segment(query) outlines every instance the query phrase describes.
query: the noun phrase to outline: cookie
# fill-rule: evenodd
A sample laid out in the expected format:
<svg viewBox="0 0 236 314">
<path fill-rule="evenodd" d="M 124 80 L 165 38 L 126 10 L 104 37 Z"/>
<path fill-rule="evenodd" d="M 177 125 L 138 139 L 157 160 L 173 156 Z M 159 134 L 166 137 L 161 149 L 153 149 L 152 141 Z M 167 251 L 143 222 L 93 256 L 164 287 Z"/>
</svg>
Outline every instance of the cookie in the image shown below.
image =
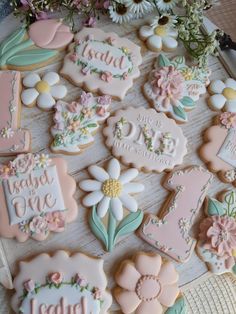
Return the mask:
<svg viewBox="0 0 236 314">
<path fill-rule="evenodd" d="M 204 143 L 201 147 L 199 151 L 199 155 L 201 159 L 205 162 L 210 171 L 217 173 L 219 177 L 223 182 L 227 183 L 231 183 L 236 186 L 236 113 L 225 112 L 218 116 L 216 120 L 214 125 L 207 129 L 204 134 Z"/>
<path fill-rule="evenodd" d="M 21 80 L 21 76 L 20 72 L 12 71 L 0 71 L 0 84 L 1 88 L 0 107 L 0 156 L 11 155 L 16 155 L 16 154 L 29 151 L 31 146 L 31 136 L 29 130 L 20 128 L 20 122 L 21 104 L 20 100 Z"/>
<path fill-rule="evenodd" d="M 51 109 L 55 105 L 56 101 L 54 100 L 63 99 L 67 94 L 67 88 L 63 85 L 57 84 L 60 82 L 60 78 L 58 74 L 54 72 L 47 72 L 42 78 L 36 73 L 30 73 L 24 77 L 23 82 L 24 91 L 21 94 L 21 99 L 23 104 L 28 107 L 32 107 L 37 104 L 40 109 L 47 110 Z"/>
<path fill-rule="evenodd" d="M 149 20 L 148 25 L 142 26 L 139 30 L 139 36 L 141 40 L 145 42 L 148 49 L 154 52 L 158 52 L 162 50 L 168 52 L 173 51 L 177 48 L 178 44 L 177 39 L 178 35 L 178 31 L 175 27 L 175 23 L 177 23 L 175 16 L 165 15 L 164 16 L 153 18 Z"/>
<path fill-rule="evenodd" d="M 220 80 L 215 80 L 210 83 L 208 90 L 211 95 L 208 100 L 209 105 L 213 110 L 218 111 L 222 110 L 223 111 L 236 112 L 236 80 L 232 79 L 233 78 L 229 78 L 224 81 Z"/>
<path fill-rule="evenodd" d="M 93 135 L 97 132 L 100 123 L 103 123 L 110 114 L 108 110 L 111 103 L 111 96 L 106 95 L 95 97 L 90 93 L 82 92 L 82 93 L 78 102 L 66 103 L 62 101 L 58 101 L 55 107 L 54 121 L 55 123 L 51 129 L 51 133 L 53 137 L 53 141 L 50 148 L 54 153 L 73 154 L 79 154 L 87 147 L 91 145 L 94 141 Z"/>
<path fill-rule="evenodd" d="M 173 306 L 180 293 L 179 284 L 178 285 L 179 276 L 172 262 L 165 262 L 159 254 L 139 252 L 133 256 L 133 260 L 126 260 L 122 262 L 115 276 L 116 283 L 119 287 L 115 288 L 114 292 L 114 296 L 121 309 L 123 314 L 160 314 L 164 313 L 164 310 Z"/>
<path fill-rule="evenodd" d="M 236 213 L 236 190 L 228 190 L 220 193 L 219 200 L 209 197 L 206 203 L 205 212 L 207 216 L 200 224 L 197 251 L 202 260 L 205 261 L 210 271 L 218 275 L 226 273 L 231 273 L 236 275 L 236 219 L 235 221 Z"/>
<path fill-rule="evenodd" d="M 104 129 L 103 132 L 106 138 L 106 146 L 112 150 L 112 154 L 116 157 L 121 158 L 122 163 L 126 165 L 131 165 L 138 169 L 148 172 L 154 171 L 159 173 L 166 170 L 171 170 L 175 166 L 181 164 L 187 151 L 186 147 L 187 141 L 182 132 L 181 128 L 176 124 L 174 120 L 167 118 L 165 114 L 161 113 L 157 113 L 154 109 L 146 109 L 142 107 L 136 108 L 129 107 L 128 109 L 120 110 L 107 120 L 107 125 Z"/>
<path fill-rule="evenodd" d="M 81 181 L 79 185 L 81 189 L 90 193 L 83 198 L 83 205 L 91 208 L 89 219 L 89 224 L 94 235 L 102 241 L 106 250 L 111 251 L 118 238 L 132 232 L 138 228 L 142 221 L 143 217 L 143 212 L 138 207 L 137 202 L 131 194 L 141 193 L 144 189 L 143 184 L 133 181 L 138 175 L 138 169 L 131 168 L 123 172 L 121 172 L 120 162 L 116 159 L 111 159 L 108 164 L 107 171 L 100 167 L 95 165 L 90 166 L 88 170 L 92 178 Z M 124 212 L 124 209 L 129 212 L 128 213 Z"/>
<path fill-rule="evenodd" d="M 75 181 L 67 172 L 67 163 L 61 158 L 49 158 L 49 156 L 44 154 L 33 154 L 29 153 L 18 155 L 14 160 L 0 166 L 0 200 L 1 204 L 0 213 L 1 217 L 0 222 L 0 236 L 7 238 L 16 238 L 19 242 L 23 242 L 30 238 L 40 241 L 44 240 L 49 236 L 50 232 L 60 232 L 64 231 L 66 224 L 76 219 L 78 209 L 77 204 L 73 196 L 76 189 L 76 185 Z"/>
<path fill-rule="evenodd" d="M 186 112 L 194 109 L 196 105 L 195 103 L 199 98 L 203 94 L 206 92 L 206 86 L 209 82 L 210 71 L 204 68 L 192 67 L 188 67 L 185 62 L 185 58 L 181 56 L 177 57 L 170 61 L 167 57 L 162 54 L 160 54 L 155 63 L 154 68 L 150 73 L 147 81 L 142 88 L 145 96 L 152 106 L 159 112 L 163 112 L 180 123 L 188 122 L 187 114 Z"/>
<path fill-rule="evenodd" d="M 202 167 L 196 166 L 192 166 L 182 170 L 178 170 L 167 176 L 164 187 L 172 193 L 160 211 L 159 218 L 151 214 L 147 215 L 138 231 L 139 236 L 148 243 L 178 262 L 187 262 L 190 258 L 197 241 L 190 236 L 190 231 L 196 217 L 200 210 L 213 179 L 213 175 Z"/>
<path fill-rule="evenodd" d="M 97 92 L 100 94 L 106 94 L 118 99 L 122 100 L 125 96 L 127 92 L 133 85 L 133 80 L 139 77 L 140 73 L 138 66 L 142 63 L 142 59 L 140 51 L 140 47 L 125 38 L 120 38 L 116 33 L 106 33 L 99 29 L 93 28 L 83 28 L 80 32 L 75 35 L 75 43 L 70 46 L 70 51 L 64 60 L 64 64 L 61 70 L 61 74 L 71 81 L 75 85 L 82 87 L 86 90 L 92 92 Z"/>
<path fill-rule="evenodd" d="M 74 36 L 69 27 L 63 24 L 62 20 L 51 19 L 47 20 L 41 20 L 31 24 L 28 31 L 24 26 L 18 29 L 3 41 L 0 46 L 0 69 L 7 69 L 18 70 L 20 71 L 37 69 L 47 65 L 55 60 L 59 55 L 60 50 L 65 49 L 68 44 L 72 41 Z"/>
<path fill-rule="evenodd" d="M 98 258 L 90 257 L 82 253 L 76 253 L 72 255 L 64 251 L 57 251 L 51 256 L 45 253 L 39 255 L 28 261 L 21 261 L 19 264 L 19 271 L 14 280 L 14 284 L 15 294 L 13 295 L 11 304 L 15 313 L 24 314 L 42 314 L 46 313 L 83 314 L 87 313 L 98 314 L 107 314 L 112 302 L 112 298 L 110 294 L 106 289 L 107 281 L 103 268 L 103 260 Z"/>
</svg>

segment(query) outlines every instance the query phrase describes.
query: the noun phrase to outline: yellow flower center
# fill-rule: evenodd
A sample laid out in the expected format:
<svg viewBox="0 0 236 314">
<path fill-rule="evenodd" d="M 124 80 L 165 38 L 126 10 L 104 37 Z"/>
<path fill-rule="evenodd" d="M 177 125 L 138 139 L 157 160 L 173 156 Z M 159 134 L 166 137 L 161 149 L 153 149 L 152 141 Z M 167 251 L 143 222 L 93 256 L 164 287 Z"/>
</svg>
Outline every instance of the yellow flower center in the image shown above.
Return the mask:
<svg viewBox="0 0 236 314">
<path fill-rule="evenodd" d="M 48 93 L 50 91 L 50 87 L 48 83 L 45 81 L 41 81 L 37 83 L 35 89 L 36 87 L 36 90 L 40 93 Z"/>
<path fill-rule="evenodd" d="M 235 90 L 232 88 L 228 87 L 223 90 L 223 94 L 227 100 L 235 100 L 236 98 L 236 90 Z"/>
<path fill-rule="evenodd" d="M 232 250 L 232 254 L 235 258 L 236 256 L 236 249 Z"/>
<path fill-rule="evenodd" d="M 160 26 L 160 25 L 156 27 L 154 31 L 155 34 L 159 36 L 163 37 L 167 35 L 167 30 L 165 26 Z"/>
<path fill-rule="evenodd" d="M 122 185 L 119 180 L 113 179 L 109 179 L 105 181 L 102 186 L 102 192 L 103 192 L 105 196 L 107 196 L 111 198 L 115 198 L 119 196 L 120 196 L 122 189 Z"/>
</svg>

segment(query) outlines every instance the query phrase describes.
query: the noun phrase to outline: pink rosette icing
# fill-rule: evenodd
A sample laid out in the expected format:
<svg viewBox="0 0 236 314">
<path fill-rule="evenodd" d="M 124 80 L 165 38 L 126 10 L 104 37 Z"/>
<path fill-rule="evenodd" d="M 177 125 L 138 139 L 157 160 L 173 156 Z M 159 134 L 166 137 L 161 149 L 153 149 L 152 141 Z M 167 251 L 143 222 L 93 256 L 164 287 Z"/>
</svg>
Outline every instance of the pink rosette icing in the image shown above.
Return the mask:
<svg viewBox="0 0 236 314">
<path fill-rule="evenodd" d="M 34 155 L 30 153 L 26 154 L 22 154 L 18 155 L 18 156 L 15 160 L 11 162 L 12 167 L 14 168 L 16 173 L 21 174 L 26 174 L 31 172 L 35 166 L 35 162 Z"/>
<path fill-rule="evenodd" d="M 40 216 L 35 216 L 33 218 L 29 224 L 29 228 L 32 233 L 40 234 L 43 233 L 47 233 L 48 229 L 48 225 L 47 222 L 45 218 Z"/>
<path fill-rule="evenodd" d="M 24 283 L 23 285 L 25 290 L 28 292 L 33 292 L 35 289 L 35 284 L 33 280 L 31 279 L 25 282 Z"/>
<path fill-rule="evenodd" d="M 236 113 L 226 112 L 225 112 L 221 114 L 219 118 L 220 119 L 220 123 L 225 127 L 228 129 L 232 128 L 236 128 Z"/>
<path fill-rule="evenodd" d="M 52 231 L 56 232 L 60 232 L 64 230 L 65 228 L 65 214 L 61 212 L 57 211 L 55 212 L 47 213 L 45 218 L 47 222 L 49 230 Z"/>
<path fill-rule="evenodd" d="M 63 275 L 59 272 L 55 272 L 51 274 L 50 274 L 48 278 L 51 284 L 52 283 L 58 285 L 61 283 L 62 283 L 63 279 Z"/>
</svg>

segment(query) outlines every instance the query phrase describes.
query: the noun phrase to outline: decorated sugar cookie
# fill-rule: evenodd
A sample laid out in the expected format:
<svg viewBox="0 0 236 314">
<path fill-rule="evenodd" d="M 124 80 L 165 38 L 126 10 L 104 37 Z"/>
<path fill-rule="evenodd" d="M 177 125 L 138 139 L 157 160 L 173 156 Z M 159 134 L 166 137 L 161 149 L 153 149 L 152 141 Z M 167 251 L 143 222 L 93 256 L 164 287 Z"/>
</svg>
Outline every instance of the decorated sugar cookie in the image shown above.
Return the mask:
<svg viewBox="0 0 236 314">
<path fill-rule="evenodd" d="M 122 262 L 115 276 L 115 279 L 118 286 L 114 291 L 114 296 L 121 309 L 123 314 L 162 314 L 165 310 L 174 305 L 176 300 L 180 293 L 178 284 L 179 276 L 175 268 L 173 263 L 164 261 L 161 256 L 154 253 L 148 253 L 140 252 L 133 256 L 133 260 L 126 260 Z M 174 311 L 171 313 L 179 313 Z M 172 312 L 164 312 L 168 314 Z"/>
<path fill-rule="evenodd" d="M 64 49 L 72 41 L 74 36 L 69 27 L 63 24 L 62 20 L 51 19 L 49 20 L 43 20 L 37 21 L 31 25 L 28 30 L 24 27 L 19 28 L 3 41 L 0 46 L 0 69 L 11 69 L 23 71 L 36 69 L 45 66 L 50 63 L 58 57 L 60 50 Z"/>
<path fill-rule="evenodd" d="M 206 86 L 209 82 L 210 71 L 206 69 L 201 69 L 197 67 L 190 67 L 186 65 L 184 57 L 177 57 L 170 61 L 167 57 L 162 54 L 160 54 L 154 65 L 154 69 L 150 72 L 148 80 L 143 87 L 144 95 L 157 111 L 166 113 L 180 123 L 187 122 L 188 118 L 186 112 L 195 108 L 195 103 L 199 98 L 203 94 L 206 92 Z"/>
<path fill-rule="evenodd" d="M 19 153 L 27 152 L 30 150 L 31 142 L 31 136 L 29 130 L 21 128 L 19 123 L 20 119 L 21 107 L 20 99 L 21 81 L 21 76 L 20 72 L 12 71 L 0 71 L 0 86 L 1 90 L 0 105 L 0 156 L 11 155 L 15 155 Z"/>
<path fill-rule="evenodd" d="M 190 258 L 196 244 L 196 240 L 191 237 L 190 233 L 192 225 L 194 224 L 195 218 L 199 212 L 211 183 L 212 183 L 213 175 L 204 168 L 197 166 L 193 166 L 182 170 L 178 170 L 167 176 L 165 183 L 165 188 L 171 191 L 170 198 L 164 205 L 157 217 L 149 213 L 145 218 L 138 232 L 140 237 L 159 250 L 175 260 L 179 262 L 187 262 Z"/>
<path fill-rule="evenodd" d="M 201 147 L 199 153 L 200 157 L 204 160 L 210 170 L 211 171 L 217 173 L 222 181 L 228 183 L 233 183 L 236 187 L 236 113 L 225 112 L 217 117 L 215 124 L 206 130 L 204 134 L 204 143 Z"/>
<path fill-rule="evenodd" d="M 75 35 L 75 43 L 71 45 L 70 52 L 66 57 L 61 72 L 61 74 L 77 85 L 82 87 L 91 92 L 97 92 L 101 94 L 107 94 L 119 99 L 123 99 L 128 91 L 133 85 L 133 80 L 140 76 L 140 72 L 138 68 L 142 61 L 140 50 L 140 47 L 125 38 L 120 38 L 116 33 L 106 33 L 99 29 L 93 28 L 83 28 L 80 32 Z"/>
<path fill-rule="evenodd" d="M 125 165 L 132 165 L 138 169 L 142 169 L 147 172 L 155 171 L 159 173 L 166 170 L 171 170 L 175 166 L 181 164 L 187 151 L 186 147 L 187 141 L 182 132 L 181 128 L 176 124 L 174 120 L 167 118 L 165 114 L 161 113 L 157 113 L 154 109 L 146 109 L 142 107 L 136 108 L 129 107 L 128 109 L 116 111 L 113 117 L 110 117 L 107 121 L 107 127 L 104 128 L 103 132 L 106 138 L 106 147 L 111 148 L 113 156 L 120 158 Z"/>
<path fill-rule="evenodd" d="M 99 128 L 99 124 L 106 120 L 109 115 L 109 111 L 108 110 L 111 103 L 111 96 L 106 95 L 95 97 L 90 93 L 82 92 L 80 98 L 77 102 L 67 103 L 62 101 L 58 101 L 55 107 L 54 121 L 55 123 L 51 129 L 51 133 L 54 139 L 51 145 L 51 150 L 56 153 L 73 154 L 77 154 L 81 153 L 83 149 L 92 144 L 94 140 L 94 135 Z"/>
<path fill-rule="evenodd" d="M 200 224 L 199 239 L 197 249 L 200 256 L 212 272 L 218 275 L 229 272 L 236 275 L 236 203 L 236 190 L 229 190 L 221 193 L 219 201 L 209 196 L 205 211 L 207 216 Z"/>
<path fill-rule="evenodd" d="M 19 264 L 19 271 L 14 280 L 14 284 L 15 294 L 13 295 L 11 304 L 13 309 L 16 314 L 47 314 L 51 313 L 75 314 L 107 314 L 112 302 L 111 294 L 106 290 L 107 284 L 107 280 L 103 268 L 103 260 L 98 258 L 93 258 L 81 253 L 76 253 L 72 255 L 64 251 L 57 251 L 51 256 L 45 253 L 39 255 L 28 261 L 21 261 Z"/>
<path fill-rule="evenodd" d="M 145 41 L 147 46 L 149 50 L 156 52 L 162 51 L 172 51 L 176 49 L 178 45 L 177 39 L 178 35 L 178 32 L 174 25 L 177 23 L 175 16 L 166 15 L 159 17 L 150 20 L 149 24 L 142 26 L 139 30 L 139 36 L 141 40 Z"/>
<path fill-rule="evenodd" d="M 131 194 L 141 193 L 144 189 L 143 184 L 133 181 L 138 175 L 138 169 L 131 168 L 121 173 L 120 164 L 117 159 L 113 159 L 108 162 L 107 171 L 100 167 L 95 165 L 89 167 L 88 170 L 93 179 L 81 181 L 79 185 L 81 189 L 90 193 L 83 198 L 83 205 L 87 207 L 92 207 L 89 219 L 89 223 L 93 233 L 102 241 L 106 249 L 107 250 L 111 251 L 118 238 L 132 232 L 138 228 L 142 221 L 143 213 L 138 207 L 137 201 L 135 199 Z"/>
<path fill-rule="evenodd" d="M 219 110 L 232 112 L 236 112 L 236 82 L 233 78 L 229 78 L 224 81 L 220 80 L 213 80 L 209 86 L 208 90 L 211 95 L 208 100 L 208 103 L 210 107 L 214 110 L 219 111 Z"/>
<path fill-rule="evenodd" d="M 26 106 L 31 107 L 37 104 L 38 107 L 42 109 L 47 110 L 51 109 L 55 104 L 57 99 L 61 99 L 65 97 L 67 93 L 67 88 L 63 85 L 58 84 L 60 80 L 60 78 L 58 74 L 54 72 L 48 72 L 41 79 L 39 75 L 35 73 L 30 73 L 24 77 L 23 82 L 23 87 L 25 88 L 22 93 L 21 96 L 22 103 Z"/>
<path fill-rule="evenodd" d="M 0 166 L 0 200 L 1 204 L 0 213 L 1 217 L 0 222 L 0 236 L 8 238 L 16 238 L 19 242 L 23 242 L 30 238 L 40 241 L 45 240 L 51 232 L 60 232 L 64 231 L 66 224 L 75 220 L 78 211 L 76 202 L 73 196 L 76 188 L 76 184 L 74 180 L 67 172 L 67 163 L 61 158 L 51 158 L 45 154 L 32 154 L 31 153 L 18 155 L 14 160 Z"/>
</svg>

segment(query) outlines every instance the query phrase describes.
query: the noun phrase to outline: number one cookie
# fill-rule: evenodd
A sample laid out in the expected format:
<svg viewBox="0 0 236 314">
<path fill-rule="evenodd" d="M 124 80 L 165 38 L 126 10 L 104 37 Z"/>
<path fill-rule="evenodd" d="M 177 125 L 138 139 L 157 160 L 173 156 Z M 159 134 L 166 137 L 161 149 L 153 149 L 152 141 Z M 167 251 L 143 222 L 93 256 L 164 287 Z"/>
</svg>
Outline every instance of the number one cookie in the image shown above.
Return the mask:
<svg viewBox="0 0 236 314">
<path fill-rule="evenodd" d="M 20 92 L 21 77 L 20 72 L 10 71 L 0 71 L 0 84 L 1 88 L 0 109 L 0 156 L 5 155 L 13 155 L 17 154 L 21 152 L 28 152 L 30 147 L 30 134 L 28 130 L 19 128 L 20 102 L 19 98 Z"/>
<path fill-rule="evenodd" d="M 165 187 L 172 192 L 169 202 L 164 206 L 161 217 L 159 218 L 153 215 L 148 215 L 139 229 L 139 234 L 144 240 L 177 261 L 182 262 L 186 262 L 190 257 L 196 243 L 196 241 L 190 236 L 189 232 L 194 222 L 194 219 L 198 213 L 202 205 L 209 187 L 213 179 L 213 175 L 202 167 L 193 166 L 186 169 L 173 172 L 167 179 L 165 182 Z"/>
</svg>

